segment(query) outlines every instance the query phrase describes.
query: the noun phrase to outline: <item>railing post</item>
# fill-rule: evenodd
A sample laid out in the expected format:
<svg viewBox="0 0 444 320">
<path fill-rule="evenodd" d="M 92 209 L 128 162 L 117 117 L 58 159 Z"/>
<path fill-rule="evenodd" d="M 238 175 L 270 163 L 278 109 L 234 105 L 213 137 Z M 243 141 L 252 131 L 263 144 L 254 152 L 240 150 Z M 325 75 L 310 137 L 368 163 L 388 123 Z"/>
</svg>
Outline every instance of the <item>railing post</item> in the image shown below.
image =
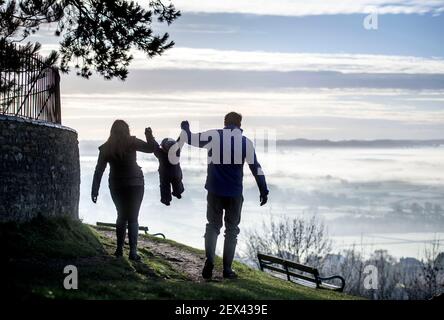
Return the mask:
<svg viewBox="0 0 444 320">
<path fill-rule="evenodd" d="M 54 96 L 55 102 L 54 100 L 55 106 L 55 117 L 54 122 L 60 124 L 61 124 L 61 104 L 60 85 L 60 76 L 58 68 L 53 68 L 54 76 Z"/>
</svg>

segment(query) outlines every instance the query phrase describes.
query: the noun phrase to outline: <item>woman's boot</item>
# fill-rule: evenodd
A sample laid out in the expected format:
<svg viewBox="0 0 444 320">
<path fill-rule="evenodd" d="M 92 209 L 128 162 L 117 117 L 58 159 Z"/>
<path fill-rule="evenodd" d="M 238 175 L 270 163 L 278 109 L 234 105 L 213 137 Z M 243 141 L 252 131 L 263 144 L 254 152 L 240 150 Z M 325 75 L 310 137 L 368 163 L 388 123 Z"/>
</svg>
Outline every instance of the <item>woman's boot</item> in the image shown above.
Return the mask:
<svg viewBox="0 0 444 320">
<path fill-rule="evenodd" d="M 117 242 L 117 246 L 114 256 L 119 257 L 123 256 L 123 251 L 124 243 L 126 235 L 127 224 L 125 220 L 122 220 L 118 218 L 116 222 L 116 232 Z"/>
<path fill-rule="evenodd" d="M 138 261 L 142 259 L 141 258 L 137 253 L 137 247 L 138 231 L 139 226 L 138 223 L 129 223 L 128 226 L 128 234 L 130 250 L 129 257 L 130 260 Z"/>
</svg>

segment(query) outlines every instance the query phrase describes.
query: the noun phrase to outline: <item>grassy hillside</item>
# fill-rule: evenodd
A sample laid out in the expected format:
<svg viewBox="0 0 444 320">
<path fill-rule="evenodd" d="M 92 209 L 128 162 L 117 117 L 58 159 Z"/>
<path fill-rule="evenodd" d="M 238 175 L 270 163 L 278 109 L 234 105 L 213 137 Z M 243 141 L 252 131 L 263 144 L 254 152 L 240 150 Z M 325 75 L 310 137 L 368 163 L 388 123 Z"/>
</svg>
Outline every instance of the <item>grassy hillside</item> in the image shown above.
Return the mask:
<svg viewBox="0 0 444 320">
<path fill-rule="evenodd" d="M 142 256 L 142 262 L 132 262 L 125 258 L 115 258 L 112 254 L 115 249 L 115 241 L 110 230 L 97 228 L 66 219 L 47 219 L 39 218 L 30 223 L 21 225 L 9 224 L 0 225 L 1 244 L 6 244 L 6 274 L 8 275 L 5 286 L 11 299 L 355 299 L 344 294 L 308 288 L 275 278 L 236 262 L 234 267 L 241 277 L 237 280 L 223 280 L 217 275 L 215 281 L 205 282 L 198 276 L 204 257 L 203 252 L 172 241 L 141 235 L 140 244 L 140 252 Z M 79 290 L 64 290 L 63 285 L 63 268 L 70 263 L 78 267 Z M 217 271 L 220 275 L 221 264 L 220 258 L 217 263 Z"/>
</svg>

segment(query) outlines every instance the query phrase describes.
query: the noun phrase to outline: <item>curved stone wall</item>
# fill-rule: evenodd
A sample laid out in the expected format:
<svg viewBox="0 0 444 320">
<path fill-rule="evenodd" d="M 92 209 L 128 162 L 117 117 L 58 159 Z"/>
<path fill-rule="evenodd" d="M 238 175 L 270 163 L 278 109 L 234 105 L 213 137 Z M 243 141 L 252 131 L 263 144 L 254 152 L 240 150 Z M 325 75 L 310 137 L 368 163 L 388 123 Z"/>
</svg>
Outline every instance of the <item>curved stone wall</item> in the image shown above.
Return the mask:
<svg viewBox="0 0 444 320">
<path fill-rule="evenodd" d="M 13 221 L 27 221 L 39 215 L 48 216 L 69 216 L 78 219 L 78 209 L 80 186 L 80 171 L 78 141 L 76 131 L 66 127 L 39 121 L 29 120 L 13 117 L 0 115 L 0 222 Z"/>
</svg>

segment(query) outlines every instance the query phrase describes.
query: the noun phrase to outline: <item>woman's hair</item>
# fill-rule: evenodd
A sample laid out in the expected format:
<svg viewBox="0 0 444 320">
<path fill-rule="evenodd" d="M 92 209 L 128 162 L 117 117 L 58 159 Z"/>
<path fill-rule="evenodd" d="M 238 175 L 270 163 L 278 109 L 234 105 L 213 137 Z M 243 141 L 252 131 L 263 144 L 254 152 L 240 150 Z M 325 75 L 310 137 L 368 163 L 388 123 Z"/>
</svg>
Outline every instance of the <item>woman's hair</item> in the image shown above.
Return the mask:
<svg viewBox="0 0 444 320">
<path fill-rule="evenodd" d="M 107 148 L 106 152 L 109 157 L 113 157 L 122 158 L 124 154 L 128 149 L 130 145 L 131 141 L 130 130 L 128 125 L 125 121 L 121 120 L 115 120 L 112 126 L 110 131 L 110 135 L 107 141 Z"/>
</svg>

